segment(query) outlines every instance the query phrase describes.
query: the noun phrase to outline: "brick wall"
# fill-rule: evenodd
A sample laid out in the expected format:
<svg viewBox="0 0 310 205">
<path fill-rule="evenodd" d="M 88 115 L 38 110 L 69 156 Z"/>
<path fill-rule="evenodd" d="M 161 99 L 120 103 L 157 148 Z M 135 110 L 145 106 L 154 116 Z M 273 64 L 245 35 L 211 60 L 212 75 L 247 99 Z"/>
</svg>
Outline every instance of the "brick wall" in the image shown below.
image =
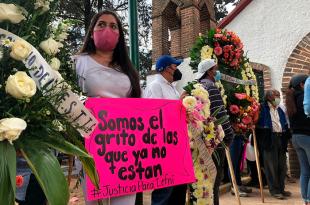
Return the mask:
<svg viewBox="0 0 310 205">
<path fill-rule="evenodd" d="M 298 44 L 292 52 L 287 61 L 284 71 L 282 81 L 282 93 L 284 101 L 285 103 L 285 94 L 287 87 L 288 89 L 289 82 L 292 76 L 295 74 L 303 73 L 304 74 L 310 74 L 310 33 L 308 33 Z M 293 177 L 298 178 L 300 173 L 300 169 L 298 161 L 296 152 L 291 144 L 290 143 L 288 148 L 289 154 L 289 158 L 290 172 Z"/>
<path fill-rule="evenodd" d="M 298 44 L 289 57 L 286 65 L 284 70 L 282 82 L 282 89 L 283 97 L 289 84 L 289 82 L 292 76 L 299 73 L 310 74 L 310 33 L 308 33 Z"/>
<path fill-rule="evenodd" d="M 160 55 L 167 54 L 171 54 L 172 56 L 185 58 L 189 56 L 189 52 L 197 36 L 201 33 L 206 33 L 208 29 L 213 28 L 217 25 L 214 17 L 213 0 L 153 0 L 153 6 L 152 10 L 153 14 L 152 43 L 153 50 L 152 55 L 153 64 Z M 171 42 L 168 42 L 169 34 L 168 29 L 170 32 Z"/>
<path fill-rule="evenodd" d="M 256 70 L 263 71 L 264 81 L 264 91 L 268 90 L 272 88 L 271 78 L 271 74 L 270 69 L 269 67 L 263 64 L 251 62 L 252 63 L 250 63 L 253 69 Z"/>
</svg>

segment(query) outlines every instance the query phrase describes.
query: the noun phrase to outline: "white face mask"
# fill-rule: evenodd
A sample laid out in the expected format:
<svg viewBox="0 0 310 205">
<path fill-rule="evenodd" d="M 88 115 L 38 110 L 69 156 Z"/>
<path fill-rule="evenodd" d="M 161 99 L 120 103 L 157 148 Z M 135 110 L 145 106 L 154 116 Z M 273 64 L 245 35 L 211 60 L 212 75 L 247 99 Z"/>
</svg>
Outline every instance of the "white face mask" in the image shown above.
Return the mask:
<svg viewBox="0 0 310 205">
<path fill-rule="evenodd" d="M 273 102 L 275 106 L 278 106 L 280 104 L 281 100 L 280 98 L 275 98 Z"/>
</svg>

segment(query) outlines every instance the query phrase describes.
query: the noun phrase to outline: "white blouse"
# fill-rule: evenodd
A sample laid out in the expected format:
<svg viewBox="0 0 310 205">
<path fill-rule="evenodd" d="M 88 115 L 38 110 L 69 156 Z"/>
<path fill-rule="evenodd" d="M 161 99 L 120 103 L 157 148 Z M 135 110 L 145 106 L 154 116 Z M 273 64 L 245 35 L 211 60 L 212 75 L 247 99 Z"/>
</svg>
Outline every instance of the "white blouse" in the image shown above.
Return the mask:
<svg viewBox="0 0 310 205">
<path fill-rule="evenodd" d="M 129 97 L 131 90 L 131 85 L 130 80 L 128 76 L 117 69 L 104 66 L 95 61 L 91 56 L 87 55 L 80 55 L 75 57 L 76 65 L 76 72 L 78 76 L 78 83 L 82 90 L 82 91 L 86 93 L 88 97 L 96 97 L 117 98 L 124 98 Z"/>
</svg>

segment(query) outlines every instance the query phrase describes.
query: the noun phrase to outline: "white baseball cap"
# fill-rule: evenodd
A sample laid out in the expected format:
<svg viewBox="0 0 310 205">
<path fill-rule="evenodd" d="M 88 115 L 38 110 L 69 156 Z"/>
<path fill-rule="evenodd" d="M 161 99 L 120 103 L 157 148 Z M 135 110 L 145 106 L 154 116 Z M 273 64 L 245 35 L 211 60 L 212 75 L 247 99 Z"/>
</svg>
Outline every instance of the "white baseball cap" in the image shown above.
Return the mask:
<svg viewBox="0 0 310 205">
<path fill-rule="evenodd" d="M 198 71 L 196 75 L 196 79 L 200 79 L 205 73 L 207 71 L 216 65 L 217 65 L 214 59 L 208 59 L 201 61 L 198 66 Z"/>
</svg>

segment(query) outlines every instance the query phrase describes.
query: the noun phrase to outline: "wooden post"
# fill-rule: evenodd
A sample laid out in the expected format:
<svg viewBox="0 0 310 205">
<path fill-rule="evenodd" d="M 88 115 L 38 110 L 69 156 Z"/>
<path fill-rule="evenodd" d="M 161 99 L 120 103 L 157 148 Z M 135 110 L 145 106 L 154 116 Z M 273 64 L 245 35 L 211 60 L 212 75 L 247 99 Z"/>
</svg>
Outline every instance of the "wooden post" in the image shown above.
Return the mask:
<svg viewBox="0 0 310 205">
<path fill-rule="evenodd" d="M 71 178 L 73 167 L 73 162 L 74 156 L 69 155 L 68 158 L 68 176 L 67 177 L 68 185 L 70 188 Z"/>
<path fill-rule="evenodd" d="M 254 150 L 256 161 L 257 170 L 259 181 L 260 187 L 260 191 L 262 203 L 264 203 L 264 200 L 263 185 L 261 171 L 259 157 L 259 152 L 258 150 L 256 136 L 255 129 L 252 129 L 254 145 Z"/>
<path fill-rule="evenodd" d="M 241 204 L 239 193 L 238 186 L 236 182 L 235 174 L 234 173 L 234 169 L 232 164 L 230 152 L 228 147 L 226 147 L 225 151 L 227 160 L 228 162 L 229 169 L 231 177 L 233 187 L 236 199 L 238 203 L 238 205 L 242 205 Z"/>
</svg>

